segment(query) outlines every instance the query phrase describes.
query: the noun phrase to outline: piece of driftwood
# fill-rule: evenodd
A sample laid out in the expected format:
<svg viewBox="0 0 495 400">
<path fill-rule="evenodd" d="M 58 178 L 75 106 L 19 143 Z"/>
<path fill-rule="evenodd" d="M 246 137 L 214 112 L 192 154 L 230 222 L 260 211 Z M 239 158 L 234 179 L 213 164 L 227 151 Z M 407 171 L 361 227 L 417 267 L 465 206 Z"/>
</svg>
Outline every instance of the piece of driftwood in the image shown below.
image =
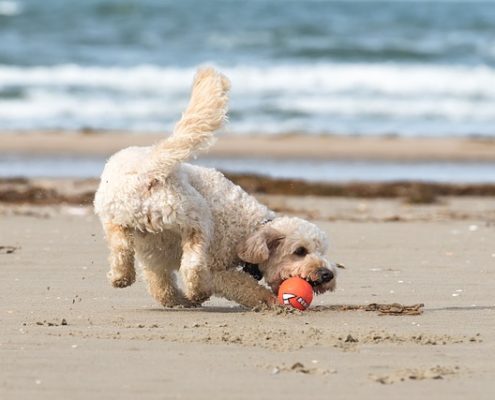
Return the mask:
<svg viewBox="0 0 495 400">
<path fill-rule="evenodd" d="M 380 315 L 421 315 L 423 312 L 424 304 L 421 303 L 412 305 L 403 305 L 398 303 L 384 304 L 375 303 L 371 303 L 366 305 L 343 305 L 321 306 L 312 307 L 311 309 L 315 311 L 324 311 L 328 310 L 337 311 L 372 311 L 376 312 Z"/>
</svg>

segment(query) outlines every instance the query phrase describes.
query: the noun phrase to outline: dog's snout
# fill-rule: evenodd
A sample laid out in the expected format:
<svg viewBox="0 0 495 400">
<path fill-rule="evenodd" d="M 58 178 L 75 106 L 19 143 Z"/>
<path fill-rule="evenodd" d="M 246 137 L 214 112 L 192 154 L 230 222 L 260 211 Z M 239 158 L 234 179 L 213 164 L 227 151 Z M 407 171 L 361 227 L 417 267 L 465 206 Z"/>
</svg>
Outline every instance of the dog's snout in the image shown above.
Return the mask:
<svg viewBox="0 0 495 400">
<path fill-rule="evenodd" d="M 321 268 L 323 269 L 318 270 L 318 274 L 320 279 L 323 283 L 330 282 L 334 277 L 334 276 L 333 272 L 326 268 Z"/>
</svg>

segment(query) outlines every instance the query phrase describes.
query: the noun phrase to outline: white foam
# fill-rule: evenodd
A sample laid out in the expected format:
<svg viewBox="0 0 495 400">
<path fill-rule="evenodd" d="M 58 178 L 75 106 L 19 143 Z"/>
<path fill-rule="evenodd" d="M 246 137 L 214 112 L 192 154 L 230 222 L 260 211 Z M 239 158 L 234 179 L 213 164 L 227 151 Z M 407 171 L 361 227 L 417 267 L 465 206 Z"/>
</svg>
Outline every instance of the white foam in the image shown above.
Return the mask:
<svg viewBox="0 0 495 400">
<path fill-rule="evenodd" d="M 485 66 L 469 66 L 374 64 L 327 64 L 320 64 L 220 67 L 232 80 L 231 124 L 229 129 L 234 132 L 279 132 L 296 131 L 325 133 L 329 132 L 423 134 L 495 134 L 495 69 Z M 16 98 L 0 98 L 0 129 L 82 128 L 152 130 L 165 129 L 178 118 L 186 103 L 195 69 L 146 65 L 131 67 L 103 67 L 71 65 L 58 65 L 50 67 L 18 67 L 0 66 L 0 90 L 14 87 L 23 93 Z"/>
<path fill-rule="evenodd" d="M 495 118 L 495 109 L 492 103 L 477 103 L 465 98 L 448 98 L 441 100 L 437 98 L 389 98 L 385 97 L 369 98 L 364 98 L 349 96 L 337 96 L 330 98 L 323 96 L 300 97 L 295 99 L 285 100 L 279 105 L 279 109 L 288 111 L 295 109 L 301 112 L 325 114 L 337 114 L 345 116 L 355 116 L 372 115 L 376 117 L 390 115 L 392 111 L 394 116 L 398 118 L 447 118 L 452 121 L 467 119 L 491 121 Z"/>
<path fill-rule="evenodd" d="M 270 66 L 266 68 L 254 67 L 241 67 L 228 70 L 229 75 L 242 91 L 261 91 L 274 90 L 314 92 L 351 92 L 362 91 L 374 93 L 409 95 L 442 95 L 451 94 L 458 95 L 495 96 L 495 71 L 489 67 L 483 66 L 466 67 L 381 64 L 317 64 L 311 65 Z"/>
<path fill-rule="evenodd" d="M 127 68 L 117 67 L 85 67 L 77 65 L 69 64 L 49 67 L 12 67 L 6 66 L 0 67 L 0 87 L 10 85 L 15 86 L 74 87 L 97 88 L 111 89 L 126 92 L 155 92 L 183 90 L 189 88 L 191 79 L 196 69 L 161 68 L 146 65 Z"/>
<path fill-rule="evenodd" d="M 15 1 L 0 1 L 0 16 L 15 16 L 21 14 L 22 10 L 22 7 L 20 3 Z"/>
<path fill-rule="evenodd" d="M 232 79 L 234 90 L 238 93 L 283 91 L 284 93 L 301 92 L 362 92 L 407 95 L 420 95 L 495 96 L 495 70 L 486 66 L 435 66 L 380 64 L 316 64 L 312 65 L 248 66 L 220 68 Z M 126 91 L 142 91 L 161 92 L 182 91 L 189 88 L 191 79 L 195 72 L 195 68 L 171 68 L 146 65 L 126 68 L 120 67 L 86 67 L 75 65 L 60 65 L 51 67 L 20 67 L 0 66 L 0 86 L 14 85 L 73 86 L 105 88 Z"/>
</svg>

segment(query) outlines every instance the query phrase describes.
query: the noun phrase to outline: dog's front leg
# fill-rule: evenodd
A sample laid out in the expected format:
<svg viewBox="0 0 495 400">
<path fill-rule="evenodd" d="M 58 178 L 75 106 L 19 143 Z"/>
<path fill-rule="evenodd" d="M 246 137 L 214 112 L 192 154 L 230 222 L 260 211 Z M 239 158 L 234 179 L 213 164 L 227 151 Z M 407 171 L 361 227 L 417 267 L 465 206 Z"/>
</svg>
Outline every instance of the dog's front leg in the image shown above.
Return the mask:
<svg viewBox="0 0 495 400">
<path fill-rule="evenodd" d="M 123 288 L 129 286 L 135 282 L 136 276 L 134 264 L 134 249 L 132 233 L 127 228 L 111 223 L 106 223 L 104 227 L 106 238 L 109 246 L 110 252 L 109 260 L 110 264 L 110 270 L 107 275 L 108 278 L 113 286 L 119 288 Z"/>
<path fill-rule="evenodd" d="M 199 230 L 192 230 L 185 235 L 182 242 L 182 250 L 183 254 L 181 259 L 180 272 L 183 278 L 185 285 L 185 294 L 188 300 L 194 305 L 199 305 L 208 299 L 212 295 L 211 278 L 211 274 L 208 268 L 207 261 L 207 253 L 209 245 L 206 234 Z"/>
<path fill-rule="evenodd" d="M 272 292 L 258 283 L 253 277 L 242 271 L 234 270 L 217 271 L 213 272 L 213 280 L 214 292 L 226 298 L 246 307 L 251 308 L 261 305 L 276 306 L 276 299 Z"/>
</svg>

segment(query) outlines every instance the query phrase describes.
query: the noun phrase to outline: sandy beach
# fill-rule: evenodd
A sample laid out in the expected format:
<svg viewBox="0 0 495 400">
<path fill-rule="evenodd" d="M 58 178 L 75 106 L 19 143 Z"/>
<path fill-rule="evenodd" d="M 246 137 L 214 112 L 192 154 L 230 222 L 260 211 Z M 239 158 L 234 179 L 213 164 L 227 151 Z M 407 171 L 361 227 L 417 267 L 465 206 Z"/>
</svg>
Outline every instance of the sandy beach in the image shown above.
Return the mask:
<svg viewBox="0 0 495 400">
<path fill-rule="evenodd" d="M 89 207 L 62 205 L 2 204 L 0 208 L 0 265 L 3 273 L 0 285 L 0 398 L 5 399 L 111 398 L 128 399 L 192 398 L 196 399 L 269 398 L 400 398 L 491 399 L 494 393 L 495 305 L 493 300 L 495 252 L 495 209 L 492 198 L 449 197 L 431 205 L 410 205 L 399 199 L 363 199 L 261 195 L 260 199 L 275 209 L 315 220 L 331 237 L 329 257 L 347 266 L 340 271 L 337 291 L 317 298 L 308 312 L 252 312 L 220 299 L 213 299 L 200 309 L 163 309 L 152 301 L 141 279 L 129 289 L 112 289 L 105 279 L 107 253 L 99 224 Z M 425 305 L 420 315 L 386 315 L 371 307 L 370 311 L 352 310 L 350 306 L 375 304 Z"/>
<path fill-rule="evenodd" d="M 494 393 L 495 303 L 493 299 L 495 254 L 495 185 L 427 182 L 314 182 L 231 173 L 227 176 L 278 213 L 296 215 L 314 221 L 327 232 L 332 243 L 328 257 L 346 266 L 340 273 L 336 292 L 317 297 L 307 312 L 251 311 L 215 297 L 199 309 L 163 309 L 152 301 L 141 278 L 129 289 L 113 290 L 106 280 L 107 250 L 91 204 L 99 179 L 0 178 L 0 265 L 3 275 L 0 285 L 0 399 L 99 398 L 142 399 L 322 398 L 408 398 L 491 399 Z M 207 157 L 236 158 L 408 161 L 494 162 L 495 142 L 489 140 L 370 137 L 309 137 L 286 135 L 272 138 L 222 136 Z M 105 157 L 124 146 L 153 144 L 163 136 L 123 134 L 7 133 L 0 135 L 0 155 L 14 155 L 27 160 L 31 156 L 56 157 L 60 156 Z"/>
<path fill-rule="evenodd" d="M 0 400 L 162 400 L 166 399 L 373 400 L 495 400 L 495 2 L 452 1 L 396 1 L 386 6 L 370 1 L 120 1 L 0 0 Z M 138 211 L 129 218 L 109 196 L 108 209 L 115 234 L 139 219 L 156 229 L 153 199 L 169 204 L 168 221 L 177 220 L 179 232 L 192 232 L 188 244 L 194 252 L 210 229 L 190 202 L 205 206 L 243 201 L 239 194 L 189 168 L 165 183 L 178 193 L 154 194 L 177 161 L 217 170 L 280 215 L 298 216 L 317 224 L 331 239 L 327 258 L 339 264 L 336 291 L 315 297 L 306 312 L 281 307 L 248 309 L 215 296 L 198 308 L 162 308 L 149 294 L 140 270 L 136 283 L 125 289 L 113 289 L 107 278 L 109 253 L 92 203 L 108 158 L 126 147 L 155 145 L 176 130 L 178 140 L 160 147 L 161 155 L 152 150 L 140 171 L 130 165 L 142 163 L 129 152 L 117 168 L 139 183 L 144 170 L 147 190 L 132 190 L 111 174 L 105 175 L 113 194 L 132 197 L 122 208 Z M 314 266 L 312 245 L 297 242 L 291 256 Z M 232 209 L 215 220 L 236 225 Z M 188 171 L 196 175 L 192 188 L 183 189 Z M 206 202 L 195 201 L 195 194 L 217 192 Z M 217 141 L 206 152 L 209 131 Z M 271 254 L 270 227 L 263 224 Z M 320 281 L 331 279 L 327 271 L 319 270 Z M 191 209 L 191 225 L 181 215 Z M 198 257 L 184 258 L 185 268 Z M 245 213 L 253 207 L 235 203 Z"/>
<path fill-rule="evenodd" d="M 429 138 L 414 137 L 404 138 L 381 136 L 314 136 L 291 134 L 270 136 L 262 135 L 221 135 L 213 148 L 203 157 L 231 157 L 264 158 L 277 159 L 362 160 L 401 161 L 462 161 L 495 162 L 495 140 L 488 138 L 457 138 L 451 137 Z M 71 156 L 108 156 L 123 148 L 130 146 L 145 146 L 154 144 L 168 135 L 146 134 L 142 135 L 122 132 L 90 132 L 86 133 L 54 132 L 1 132 L 0 137 L 0 154 L 35 155 L 54 156 L 58 155 Z"/>
</svg>

